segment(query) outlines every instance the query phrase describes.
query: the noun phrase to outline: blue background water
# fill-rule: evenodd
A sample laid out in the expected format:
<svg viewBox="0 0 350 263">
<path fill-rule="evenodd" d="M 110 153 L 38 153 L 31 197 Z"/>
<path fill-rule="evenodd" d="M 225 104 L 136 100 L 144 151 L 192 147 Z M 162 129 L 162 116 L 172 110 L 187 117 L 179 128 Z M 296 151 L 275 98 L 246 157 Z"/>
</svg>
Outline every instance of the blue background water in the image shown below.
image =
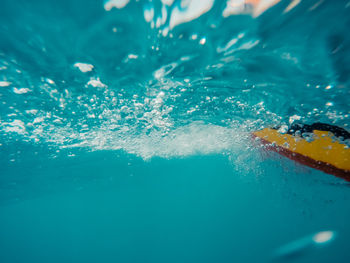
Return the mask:
<svg viewBox="0 0 350 263">
<path fill-rule="evenodd" d="M 349 124 L 349 109 L 350 5 L 348 1 L 302 1 L 287 13 L 288 0 L 278 3 L 260 15 L 242 14 L 223 17 L 227 1 L 194 1 L 195 7 L 177 0 L 170 6 L 154 1 L 131 1 L 125 7 L 108 10 L 108 1 L 2 1 L 0 14 L 0 262 L 258 262 L 281 261 L 312 262 L 349 262 L 350 226 L 349 186 L 345 181 L 290 161 L 253 145 L 249 135 L 251 131 L 273 125 L 289 124 L 295 118 L 308 123 L 322 121 L 347 128 Z M 313 244 L 308 236 L 325 230 L 333 231 L 335 238 L 327 244 Z M 295 241 L 300 245 L 292 256 L 276 256 L 278 250 Z M 93 71 L 82 72 L 77 66 L 77 62 L 93 65 Z M 183 17 L 190 17 L 188 23 L 180 23 Z M 302 245 L 305 237 L 312 246 Z M 197 18 L 192 13 L 202 9 Z"/>
</svg>

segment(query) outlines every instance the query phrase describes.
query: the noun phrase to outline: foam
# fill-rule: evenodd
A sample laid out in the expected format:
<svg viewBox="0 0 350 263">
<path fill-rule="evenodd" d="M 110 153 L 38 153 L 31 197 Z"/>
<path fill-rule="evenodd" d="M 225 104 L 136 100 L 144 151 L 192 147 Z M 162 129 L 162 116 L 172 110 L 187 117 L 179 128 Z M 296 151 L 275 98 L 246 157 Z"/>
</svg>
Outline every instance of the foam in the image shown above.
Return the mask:
<svg viewBox="0 0 350 263">
<path fill-rule="evenodd" d="M 6 81 L 0 81 L 0 87 L 7 87 L 11 85 L 13 83 Z"/>
<path fill-rule="evenodd" d="M 26 128 L 24 122 L 20 120 L 16 119 L 11 122 L 6 123 L 3 123 L 4 129 L 4 131 L 8 133 L 9 132 L 14 132 L 19 134 L 23 134 L 26 133 Z"/>
<path fill-rule="evenodd" d="M 80 63 L 78 62 L 74 64 L 74 67 L 78 68 L 80 71 L 84 73 L 92 71 L 94 68 L 94 66 L 90 64 L 84 63 Z"/>
<path fill-rule="evenodd" d="M 14 93 L 19 94 L 24 94 L 29 92 L 30 90 L 27 88 L 19 88 L 19 89 L 15 87 L 14 86 L 13 91 Z"/>
<path fill-rule="evenodd" d="M 114 8 L 120 9 L 125 7 L 129 2 L 129 0 L 109 0 L 105 2 L 104 7 L 105 10 L 108 11 L 112 10 Z"/>
<path fill-rule="evenodd" d="M 247 133 L 235 129 L 209 124 L 205 124 L 201 122 L 195 122 L 190 124 L 177 128 L 166 134 L 160 132 L 154 131 L 149 134 L 144 134 L 135 136 L 131 133 L 127 134 L 122 130 L 114 131 L 98 130 L 90 132 L 87 134 L 79 134 L 84 137 L 81 142 L 74 144 L 62 146 L 65 148 L 86 147 L 95 150 L 117 150 L 121 149 L 131 154 L 134 154 L 146 160 L 156 157 L 169 158 L 197 155 L 219 154 L 235 150 L 245 146 L 241 143 L 248 138 Z"/>
<path fill-rule="evenodd" d="M 101 82 L 100 78 L 92 78 L 88 81 L 87 85 L 89 86 L 102 88 L 104 88 L 108 86 L 106 85 L 105 84 Z"/>
</svg>

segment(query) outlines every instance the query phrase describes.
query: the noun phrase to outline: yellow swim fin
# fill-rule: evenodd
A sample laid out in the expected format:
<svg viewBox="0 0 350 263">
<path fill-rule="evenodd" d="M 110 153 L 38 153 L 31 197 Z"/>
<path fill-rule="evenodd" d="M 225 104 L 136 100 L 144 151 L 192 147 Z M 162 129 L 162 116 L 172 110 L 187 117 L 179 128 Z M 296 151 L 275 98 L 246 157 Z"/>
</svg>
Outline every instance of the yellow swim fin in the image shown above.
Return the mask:
<svg viewBox="0 0 350 263">
<path fill-rule="evenodd" d="M 311 125 L 301 124 L 294 125 L 285 132 L 281 133 L 280 129 L 272 128 L 267 128 L 252 133 L 254 138 L 259 138 L 261 142 L 267 146 L 267 148 L 298 162 L 311 167 L 342 178 L 350 182 L 350 147 L 346 144 L 350 142 L 350 133 L 344 129 L 336 126 L 322 123 L 315 123 Z"/>
</svg>

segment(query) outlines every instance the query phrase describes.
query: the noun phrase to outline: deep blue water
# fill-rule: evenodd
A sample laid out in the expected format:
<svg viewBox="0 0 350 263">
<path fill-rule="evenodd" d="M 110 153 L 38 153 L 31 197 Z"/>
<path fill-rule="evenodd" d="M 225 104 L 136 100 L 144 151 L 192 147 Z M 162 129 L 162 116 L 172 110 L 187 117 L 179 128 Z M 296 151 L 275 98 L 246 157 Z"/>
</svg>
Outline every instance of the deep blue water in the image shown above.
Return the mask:
<svg viewBox="0 0 350 263">
<path fill-rule="evenodd" d="M 21 262 L 121 262 L 125 263 L 190 262 L 350 262 L 350 187 L 344 180 L 298 164 L 274 153 L 267 153 L 252 142 L 250 133 L 255 130 L 276 125 L 288 125 L 295 121 L 310 123 L 321 121 L 349 129 L 350 67 L 350 2 L 340 0 L 262 1 L 256 6 L 242 5 L 243 1 L 196 0 L 130 1 L 75 0 L 47 1 L 2 0 L 0 4 L 0 262 L 8 263 Z"/>
</svg>

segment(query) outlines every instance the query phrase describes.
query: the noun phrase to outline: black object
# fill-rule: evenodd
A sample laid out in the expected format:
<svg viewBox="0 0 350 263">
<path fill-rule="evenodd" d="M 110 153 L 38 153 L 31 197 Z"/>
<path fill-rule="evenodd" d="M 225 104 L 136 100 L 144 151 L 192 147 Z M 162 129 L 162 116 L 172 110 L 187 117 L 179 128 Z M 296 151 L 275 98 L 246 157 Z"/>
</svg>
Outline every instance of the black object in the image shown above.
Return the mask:
<svg viewBox="0 0 350 263">
<path fill-rule="evenodd" d="M 337 137 L 343 137 L 344 140 L 350 139 L 350 133 L 344 129 L 340 127 L 328 124 L 318 122 L 311 125 L 305 124 L 293 124 L 286 133 L 293 135 L 298 131 L 300 131 L 301 135 L 303 133 L 310 133 L 316 130 L 324 131 L 328 131 L 332 133 Z"/>
</svg>

